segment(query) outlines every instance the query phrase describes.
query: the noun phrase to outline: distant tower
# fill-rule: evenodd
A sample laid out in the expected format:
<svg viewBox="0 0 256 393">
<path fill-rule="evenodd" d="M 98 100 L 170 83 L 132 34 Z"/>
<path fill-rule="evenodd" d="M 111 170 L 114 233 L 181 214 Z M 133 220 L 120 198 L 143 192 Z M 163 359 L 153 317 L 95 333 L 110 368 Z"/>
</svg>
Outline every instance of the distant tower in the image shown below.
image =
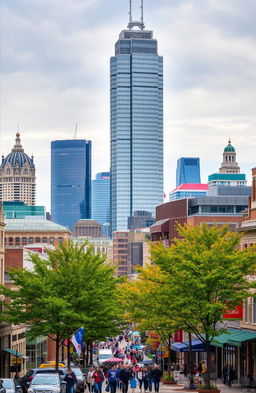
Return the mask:
<svg viewBox="0 0 256 393">
<path fill-rule="evenodd" d="M 235 148 L 231 145 L 231 141 L 229 138 L 228 144 L 225 148 L 223 154 L 223 161 L 219 170 L 220 173 L 240 173 L 240 167 L 239 167 L 237 162 L 236 161 L 236 153 Z"/>
<path fill-rule="evenodd" d="M 101 172 L 96 174 L 96 178 L 92 182 L 92 219 L 97 221 L 102 225 L 110 223 L 110 172 Z"/>
<path fill-rule="evenodd" d="M 182 157 L 177 160 L 176 179 L 176 187 L 180 186 L 180 185 L 189 183 L 192 184 L 200 184 L 201 182 L 200 169 L 200 158 L 196 157 Z"/>
<path fill-rule="evenodd" d="M 6 157 L 2 156 L 2 162 L 0 166 L 0 202 L 8 201 L 9 202 L 23 202 L 29 205 L 35 205 L 36 192 L 35 175 L 35 168 L 33 156 L 29 157 L 24 151 L 21 144 L 20 133 L 17 131 L 16 136 L 15 144 L 11 152 Z"/>
<path fill-rule="evenodd" d="M 75 223 L 81 219 L 91 219 L 91 141 L 80 139 L 73 139 L 71 140 L 59 140 L 51 142 L 51 216 L 53 221 L 61 225 L 66 226 L 72 231 Z"/>
<path fill-rule="evenodd" d="M 153 38 L 153 32 L 145 29 L 143 13 L 143 1 L 141 0 L 141 17 L 139 21 L 134 21 L 132 17 L 132 1 L 130 0 L 129 22 L 128 29 L 122 31 L 115 46 L 115 55 L 110 59 L 111 97 L 111 231 L 127 229 L 128 217 L 133 216 L 135 211 L 145 210 L 155 215 L 155 207 L 163 202 L 163 59 L 158 53 L 157 40 Z"/>
<path fill-rule="evenodd" d="M 208 179 L 208 183 L 209 187 L 218 185 L 219 186 L 226 186 L 245 187 L 247 183 L 246 175 L 240 172 L 240 168 L 236 160 L 236 152 L 235 148 L 231 145 L 231 141 L 229 138 L 228 145 L 224 148 L 223 157 L 223 162 L 222 162 L 218 172 L 209 175 Z"/>
</svg>

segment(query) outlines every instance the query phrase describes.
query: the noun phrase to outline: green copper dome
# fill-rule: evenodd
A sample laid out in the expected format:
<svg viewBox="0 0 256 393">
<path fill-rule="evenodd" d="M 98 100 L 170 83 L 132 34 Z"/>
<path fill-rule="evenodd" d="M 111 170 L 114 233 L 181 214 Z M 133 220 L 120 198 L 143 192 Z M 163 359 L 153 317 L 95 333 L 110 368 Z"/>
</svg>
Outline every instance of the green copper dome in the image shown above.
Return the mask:
<svg viewBox="0 0 256 393">
<path fill-rule="evenodd" d="M 235 148 L 231 145 L 231 141 L 229 138 L 228 145 L 225 147 L 224 152 L 235 152 Z"/>
</svg>

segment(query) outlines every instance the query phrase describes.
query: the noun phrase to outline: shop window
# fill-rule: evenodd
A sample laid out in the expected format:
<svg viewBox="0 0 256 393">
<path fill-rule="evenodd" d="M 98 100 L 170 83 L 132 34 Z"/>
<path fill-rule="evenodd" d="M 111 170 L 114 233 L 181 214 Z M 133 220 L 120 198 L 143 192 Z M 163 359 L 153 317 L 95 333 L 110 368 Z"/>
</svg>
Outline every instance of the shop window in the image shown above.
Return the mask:
<svg viewBox="0 0 256 393">
<path fill-rule="evenodd" d="M 9 239 L 9 245 L 12 246 L 13 244 L 13 238 L 11 237 L 9 237 L 8 241 Z"/>
<path fill-rule="evenodd" d="M 21 238 L 17 237 L 15 239 L 15 245 L 20 245 L 20 239 Z"/>
<path fill-rule="evenodd" d="M 32 244 L 34 242 L 34 238 L 33 237 L 29 237 L 29 244 Z"/>
<path fill-rule="evenodd" d="M 40 243 L 40 237 L 36 237 L 35 239 L 36 243 Z"/>
<path fill-rule="evenodd" d="M 27 243 L 27 238 L 26 237 L 22 237 L 22 245 L 26 245 Z"/>
<path fill-rule="evenodd" d="M 47 243 L 47 237 L 43 237 L 43 243 Z"/>
</svg>

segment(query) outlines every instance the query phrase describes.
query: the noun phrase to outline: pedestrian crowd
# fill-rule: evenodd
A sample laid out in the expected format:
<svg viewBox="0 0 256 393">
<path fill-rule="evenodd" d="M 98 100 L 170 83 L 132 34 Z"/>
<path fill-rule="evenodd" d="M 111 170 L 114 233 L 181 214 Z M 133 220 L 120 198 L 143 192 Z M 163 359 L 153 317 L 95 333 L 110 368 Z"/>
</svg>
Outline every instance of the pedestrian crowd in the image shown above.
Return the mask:
<svg viewBox="0 0 256 393">
<path fill-rule="evenodd" d="M 104 380 L 106 380 L 106 392 L 115 393 L 119 390 L 123 393 L 127 393 L 130 386 L 131 393 L 135 393 L 135 389 L 139 386 L 140 393 L 144 392 L 145 393 L 152 392 L 154 387 L 154 393 L 159 393 L 159 386 L 162 376 L 162 372 L 158 365 L 153 365 L 140 367 L 139 365 L 127 364 L 117 364 L 119 365 L 114 365 L 109 369 L 106 367 L 102 370 L 98 367 L 90 369 L 87 376 L 87 382 L 89 393 L 102 393 L 102 385 Z"/>
</svg>

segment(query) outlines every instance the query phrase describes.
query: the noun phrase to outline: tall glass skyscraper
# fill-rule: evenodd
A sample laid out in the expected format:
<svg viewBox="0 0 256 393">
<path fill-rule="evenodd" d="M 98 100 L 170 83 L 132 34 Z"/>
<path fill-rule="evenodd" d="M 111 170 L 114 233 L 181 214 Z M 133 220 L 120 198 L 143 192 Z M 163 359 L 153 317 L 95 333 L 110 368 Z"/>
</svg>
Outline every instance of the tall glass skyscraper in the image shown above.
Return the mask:
<svg viewBox="0 0 256 393">
<path fill-rule="evenodd" d="M 60 140 L 51 142 L 51 208 L 52 220 L 61 225 L 68 226 L 72 232 L 73 226 L 79 219 L 91 219 L 91 140 L 73 140 Z"/>
<path fill-rule="evenodd" d="M 183 157 L 177 160 L 176 179 L 176 187 L 181 186 L 179 185 L 189 183 L 200 184 L 201 182 L 200 169 L 200 158 L 188 157 Z"/>
<path fill-rule="evenodd" d="M 155 207 L 163 202 L 163 58 L 158 55 L 157 42 L 153 37 L 153 32 L 145 30 L 143 19 L 143 1 L 142 4 L 142 13 L 140 22 L 133 22 L 130 9 L 130 20 L 127 30 L 122 31 L 115 46 L 115 56 L 111 58 L 110 64 L 111 72 L 111 231 L 126 229 L 128 224 L 128 217 L 133 216 L 134 211 L 145 210 L 155 215 Z"/>
<path fill-rule="evenodd" d="M 110 223 L 110 172 L 102 172 L 97 174 L 96 175 L 96 179 L 92 181 L 92 219 L 98 222 L 103 225 L 103 224 Z"/>
</svg>

